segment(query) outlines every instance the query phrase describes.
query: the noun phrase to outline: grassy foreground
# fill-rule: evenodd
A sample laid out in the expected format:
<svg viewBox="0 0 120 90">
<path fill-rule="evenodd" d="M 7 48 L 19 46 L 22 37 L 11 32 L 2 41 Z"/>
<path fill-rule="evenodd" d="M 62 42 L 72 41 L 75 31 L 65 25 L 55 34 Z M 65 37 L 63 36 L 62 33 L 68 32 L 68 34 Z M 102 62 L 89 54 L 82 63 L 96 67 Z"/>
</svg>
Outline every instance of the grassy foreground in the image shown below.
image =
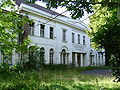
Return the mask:
<svg viewBox="0 0 120 90">
<path fill-rule="evenodd" d="M 87 68 L 71 68 L 65 67 L 63 68 L 56 69 L 54 68 L 45 68 L 39 71 L 31 71 L 20 73 L 11 72 L 11 73 L 7 75 L 5 74 L 0 74 L 0 90 L 120 90 L 120 83 L 118 83 L 112 82 L 113 78 L 100 77 L 96 76 L 92 76 L 88 75 L 80 74 L 80 71 L 85 69 Z M 88 67 L 87 69 L 89 69 Z"/>
</svg>

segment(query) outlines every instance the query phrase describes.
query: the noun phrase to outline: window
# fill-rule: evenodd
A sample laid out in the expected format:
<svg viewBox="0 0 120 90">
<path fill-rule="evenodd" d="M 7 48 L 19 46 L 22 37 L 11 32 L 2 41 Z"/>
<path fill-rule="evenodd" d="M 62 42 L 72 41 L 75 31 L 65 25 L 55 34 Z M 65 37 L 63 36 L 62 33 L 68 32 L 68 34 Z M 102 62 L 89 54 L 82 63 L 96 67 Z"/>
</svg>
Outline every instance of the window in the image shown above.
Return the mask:
<svg viewBox="0 0 120 90">
<path fill-rule="evenodd" d="M 63 55 L 62 59 L 63 57 L 63 64 L 66 64 L 66 50 L 64 48 L 62 51 Z"/>
<path fill-rule="evenodd" d="M 45 51 L 43 47 L 40 49 L 40 60 L 43 65 L 45 58 L 44 57 Z"/>
<path fill-rule="evenodd" d="M 83 36 L 83 45 L 85 45 L 85 36 Z"/>
<path fill-rule="evenodd" d="M 30 28 L 30 34 L 33 35 L 34 35 L 34 22 L 31 24 L 29 24 Z"/>
<path fill-rule="evenodd" d="M 72 42 L 73 44 L 75 40 L 74 39 L 74 33 L 72 33 Z"/>
<path fill-rule="evenodd" d="M 53 27 L 50 27 L 50 39 L 53 39 Z"/>
<path fill-rule="evenodd" d="M 80 44 L 80 35 L 78 33 L 78 44 Z"/>
<path fill-rule="evenodd" d="M 50 49 L 49 56 L 50 64 L 53 64 L 54 54 L 54 50 L 52 49 Z"/>
<path fill-rule="evenodd" d="M 66 30 L 64 28 L 63 33 L 63 41 L 66 41 Z"/>
<path fill-rule="evenodd" d="M 40 25 L 40 37 L 44 37 L 44 33 L 45 25 L 41 24 Z"/>
</svg>

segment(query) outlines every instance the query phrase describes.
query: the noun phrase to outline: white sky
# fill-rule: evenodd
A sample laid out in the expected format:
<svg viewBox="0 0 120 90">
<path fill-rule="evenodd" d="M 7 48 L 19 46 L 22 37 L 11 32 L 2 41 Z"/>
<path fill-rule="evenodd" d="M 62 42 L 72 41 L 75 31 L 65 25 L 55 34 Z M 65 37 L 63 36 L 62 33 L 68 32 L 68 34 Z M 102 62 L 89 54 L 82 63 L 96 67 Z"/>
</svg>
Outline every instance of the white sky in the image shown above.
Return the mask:
<svg viewBox="0 0 120 90">
<path fill-rule="evenodd" d="M 67 11 L 68 12 L 62 13 L 63 12 L 67 10 L 64 7 L 59 7 L 57 9 L 52 9 L 54 11 L 59 13 L 62 13 L 64 15 L 70 17 L 70 13 Z M 85 12 L 85 15 L 80 20 L 83 21 L 86 24 L 88 25 L 89 24 L 89 19 L 86 19 L 88 16 L 87 12 Z M 46 4 L 40 1 L 37 1 L 36 4 L 40 5 L 40 6 L 46 7 Z M 85 18 L 86 20 L 84 20 Z M 84 21 L 83 20 L 84 20 Z"/>
</svg>

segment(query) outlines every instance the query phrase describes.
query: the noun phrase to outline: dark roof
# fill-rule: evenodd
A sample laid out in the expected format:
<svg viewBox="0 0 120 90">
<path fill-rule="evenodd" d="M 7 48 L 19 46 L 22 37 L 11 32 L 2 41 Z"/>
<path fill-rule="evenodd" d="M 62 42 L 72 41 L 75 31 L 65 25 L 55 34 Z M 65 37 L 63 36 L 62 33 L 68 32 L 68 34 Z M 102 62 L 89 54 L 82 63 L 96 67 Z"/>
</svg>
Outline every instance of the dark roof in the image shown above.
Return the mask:
<svg viewBox="0 0 120 90">
<path fill-rule="evenodd" d="M 19 7 L 21 3 L 23 3 L 38 9 L 44 11 L 53 15 L 57 15 L 67 17 L 54 11 L 48 9 L 39 5 L 32 3 L 28 3 L 27 0 L 14 0 Z"/>
</svg>

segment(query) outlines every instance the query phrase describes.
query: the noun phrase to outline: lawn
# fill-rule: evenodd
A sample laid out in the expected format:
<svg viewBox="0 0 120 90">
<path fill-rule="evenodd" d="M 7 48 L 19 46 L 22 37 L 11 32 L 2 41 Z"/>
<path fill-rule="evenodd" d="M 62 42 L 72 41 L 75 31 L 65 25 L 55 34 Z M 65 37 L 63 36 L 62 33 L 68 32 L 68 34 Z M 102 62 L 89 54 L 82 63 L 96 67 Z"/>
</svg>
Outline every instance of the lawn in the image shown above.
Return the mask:
<svg viewBox="0 0 120 90">
<path fill-rule="evenodd" d="M 52 67 L 46 67 L 48 68 L 43 68 L 39 71 L 33 71 L 35 70 L 24 72 L 20 72 L 18 73 L 12 72 L 8 74 L 0 74 L 0 89 L 3 90 L 120 90 L 120 83 L 118 83 L 112 82 L 113 78 L 109 78 L 100 76 L 93 76 L 82 74 L 80 72 L 81 70 L 92 69 L 94 68 L 78 68 L 62 67 L 56 68 L 56 69 Z"/>
</svg>

